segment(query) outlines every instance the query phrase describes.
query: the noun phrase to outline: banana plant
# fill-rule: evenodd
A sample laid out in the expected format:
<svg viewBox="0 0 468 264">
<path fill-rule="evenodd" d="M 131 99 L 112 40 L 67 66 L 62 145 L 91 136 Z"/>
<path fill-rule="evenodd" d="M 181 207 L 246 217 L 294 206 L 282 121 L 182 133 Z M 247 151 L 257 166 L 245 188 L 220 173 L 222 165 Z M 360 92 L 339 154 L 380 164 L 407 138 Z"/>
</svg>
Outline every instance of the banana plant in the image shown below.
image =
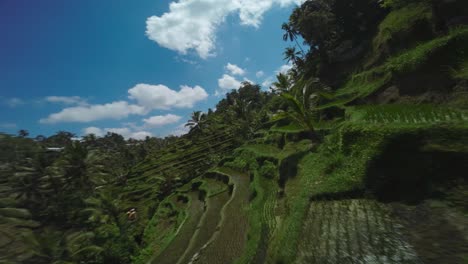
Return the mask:
<svg viewBox="0 0 468 264">
<path fill-rule="evenodd" d="M 326 96 L 326 91 L 327 87 L 319 82 L 317 79 L 305 80 L 302 78 L 294 84 L 289 91 L 281 93 L 280 96 L 286 101 L 290 108 L 290 110 L 277 113 L 273 118 L 274 120 L 289 119 L 299 125 L 305 130 L 309 132 L 312 139 L 318 141 L 320 141 L 315 129 L 315 125 L 319 121 L 317 116 L 318 112 L 314 107 L 316 106 L 320 96 Z"/>
</svg>

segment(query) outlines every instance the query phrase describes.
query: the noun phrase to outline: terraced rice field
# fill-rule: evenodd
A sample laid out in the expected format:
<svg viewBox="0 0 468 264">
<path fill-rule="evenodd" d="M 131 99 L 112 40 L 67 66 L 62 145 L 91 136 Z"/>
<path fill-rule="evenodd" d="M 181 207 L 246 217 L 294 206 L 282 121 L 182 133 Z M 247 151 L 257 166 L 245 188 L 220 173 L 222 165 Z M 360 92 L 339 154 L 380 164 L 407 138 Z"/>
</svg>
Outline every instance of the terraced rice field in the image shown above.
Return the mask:
<svg viewBox="0 0 468 264">
<path fill-rule="evenodd" d="M 297 263 L 317 264 L 336 263 L 365 263 L 394 264 L 405 263 L 411 264 L 422 263 L 414 249 L 405 239 L 402 234 L 402 226 L 389 216 L 389 208 L 384 205 L 371 200 L 360 199 L 360 200 L 325 201 L 312 201 L 305 222 L 299 244 Z"/>
<path fill-rule="evenodd" d="M 192 238 L 188 247 L 177 263 L 178 264 L 184 264 L 189 263 L 191 258 L 200 251 L 201 248 L 208 242 L 215 232 L 221 220 L 221 212 L 223 207 L 228 201 L 230 197 L 229 193 L 226 191 L 213 196 L 208 198 L 205 206 L 206 210 Z"/>
<path fill-rule="evenodd" d="M 203 210 L 204 206 L 203 202 L 198 199 L 198 192 L 191 192 L 187 195 L 190 197 L 190 205 L 187 210 L 188 215 L 182 224 L 176 232 L 176 236 L 168 246 L 162 253 L 158 255 L 153 257 L 150 263 L 165 264 L 172 264 L 177 263 L 178 260 L 188 246 L 191 238 L 193 234 L 193 230 L 195 230 L 203 214 Z"/>
<path fill-rule="evenodd" d="M 246 209 L 248 205 L 249 189 L 249 176 L 238 173 L 231 173 L 231 180 L 234 185 L 232 196 L 221 212 L 222 215 L 221 224 L 208 243 L 192 256 L 190 263 L 196 263 L 203 264 L 207 263 L 214 264 L 224 264 L 233 263 L 235 259 L 241 255 L 247 240 L 247 233 L 248 221 L 245 208 Z"/>
</svg>

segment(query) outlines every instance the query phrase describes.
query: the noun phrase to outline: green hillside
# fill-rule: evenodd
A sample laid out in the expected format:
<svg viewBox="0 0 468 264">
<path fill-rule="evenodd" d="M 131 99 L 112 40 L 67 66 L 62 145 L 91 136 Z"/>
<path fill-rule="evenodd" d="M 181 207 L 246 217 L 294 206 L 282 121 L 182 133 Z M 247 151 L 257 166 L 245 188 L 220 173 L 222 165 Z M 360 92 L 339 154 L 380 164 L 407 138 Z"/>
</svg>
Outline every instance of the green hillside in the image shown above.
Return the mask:
<svg viewBox="0 0 468 264">
<path fill-rule="evenodd" d="M 308 0 L 295 9 L 283 28 L 292 46 L 283 54 L 294 66 L 287 74 L 279 74 L 270 91 L 248 82 L 231 92 L 207 113 L 195 112 L 189 122 L 190 132 L 184 136 L 130 142 L 112 133 L 99 139 L 89 135 L 81 142 L 73 142 L 62 133 L 40 142 L 23 137 L 0 135 L 0 263 L 107 263 L 218 264 L 276 263 L 468 263 L 468 24 L 468 2 L 464 0 L 382 0 Z M 46 147 L 63 142 L 63 152 L 47 152 Z M 134 220 L 127 214 L 132 207 L 138 212 Z"/>
</svg>

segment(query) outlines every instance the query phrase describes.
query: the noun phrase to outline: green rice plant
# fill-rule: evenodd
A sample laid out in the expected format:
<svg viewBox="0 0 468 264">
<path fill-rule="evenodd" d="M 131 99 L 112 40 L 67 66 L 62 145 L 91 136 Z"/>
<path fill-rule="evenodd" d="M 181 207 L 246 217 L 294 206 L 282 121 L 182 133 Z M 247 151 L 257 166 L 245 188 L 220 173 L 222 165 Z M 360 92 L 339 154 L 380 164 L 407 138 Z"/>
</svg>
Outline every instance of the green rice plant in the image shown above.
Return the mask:
<svg viewBox="0 0 468 264">
<path fill-rule="evenodd" d="M 274 228 L 276 224 L 274 217 L 274 208 L 276 192 L 277 187 L 275 182 L 266 178 L 261 176 L 257 170 L 253 170 L 253 180 L 250 187 L 252 192 L 256 193 L 255 198 L 250 203 L 248 210 L 249 225 L 248 234 L 248 239 L 242 255 L 235 263 L 238 264 L 243 264 L 252 263 L 254 260 L 256 255 L 261 248 L 266 246 L 261 243 L 267 243 L 272 230 L 269 228 Z M 267 229 L 267 233 L 262 231 Z"/>
<path fill-rule="evenodd" d="M 143 240 L 145 244 L 145 248 L 141 249 L 138 255 L 132 258 L 132 263 L 146 263 L 155 255 L 159 255 L 171 242 L 177 234 L 177 232 L 186 220 L 188 216 L 185 210 L 177 210 L 177 208 L 171 200 L 174 195 L 167 198 L 162 202 L 160 203 L 156 212 L 147 224 L 143 234 Z M 187 196 L 189 200 L 187 206 L 191 206 L 191 197 Z"/>
<path fill-rule="evenodd" d="M 452 108 L 429 105 L 405 105 L 394 104 L 390 105 L 371 105 L 351 107 L 347 108 L 347 117 L 352 122 L 360 122 L 378 124 L 390 124 L 394 123 L 398 124 L 413 124 L 459 122 L 463 122 L 468 120 L 468 112 L 464 110 Z"/>
</svg>

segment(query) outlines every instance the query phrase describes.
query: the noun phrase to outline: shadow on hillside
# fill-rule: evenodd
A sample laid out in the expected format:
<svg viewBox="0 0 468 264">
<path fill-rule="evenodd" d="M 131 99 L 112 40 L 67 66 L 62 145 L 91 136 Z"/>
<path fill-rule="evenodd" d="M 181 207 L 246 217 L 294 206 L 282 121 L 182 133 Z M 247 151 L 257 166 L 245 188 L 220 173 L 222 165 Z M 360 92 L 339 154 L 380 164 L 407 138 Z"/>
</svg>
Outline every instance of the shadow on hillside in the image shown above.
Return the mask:
<svg viewBox="0 0 468 264">
<path fill-rule="evenodd" d="M 468 219 L 465 215 L 468 211 L 467 201 L 468 197 L 468 182 L 467 178 L 468 160 L 468 153 L 464 152 L 451 151 L 446 148 L 442 150 L 427 149 L 426 143 L 421 136 L 414 135 L 410 136 L 401 136 L 391 141 L 383 151 L 380 157 L 371 162 L 368 170 L 366 182 L 367 187 L 377 199 L 388 204 L 391 209 L 393 217 L 402 224 L 404 233 L 407 239 L 417 252 L 423 263 L 466 263 L 468 256 Z"/>
<path fill-rule="evenodd" d="M 410 204 L 416 204 L 425 199 L 433 198 L 436 199 L 442 199 L 449 193 L 451 189 L 461 184 L 466 184 L 468 175 L 468 153 L 464 152 L 456 152 L 426 149 L 426 144 L 420 135 L 412 135 L 408 136 L 401 136 L 391 141 L 383 151 L 381 155 L 370 163 L 365 181 L 367 189 L 378 199 L 385 202 L 398 201 Z"/>
</svg>

